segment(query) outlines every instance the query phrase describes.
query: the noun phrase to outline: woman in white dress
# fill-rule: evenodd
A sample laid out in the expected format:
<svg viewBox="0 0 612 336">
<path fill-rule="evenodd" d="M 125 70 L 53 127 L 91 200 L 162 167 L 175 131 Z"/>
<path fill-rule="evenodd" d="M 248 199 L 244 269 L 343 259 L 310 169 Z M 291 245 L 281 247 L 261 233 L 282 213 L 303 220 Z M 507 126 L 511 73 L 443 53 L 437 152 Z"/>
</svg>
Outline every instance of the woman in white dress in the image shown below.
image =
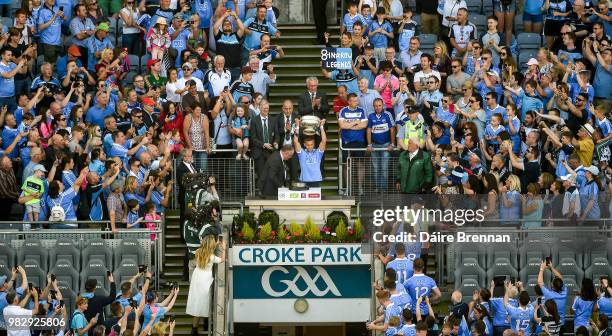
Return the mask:
<svg viewBox="0 0 612 336">
<path fill-rule="evenodd" d="M 208 317 L 210 308 L 210 290 L 213 280 L 212 267 L 214 263 L 220 263 L 224 261 L 224 243 L 217 241 L 215 236 L 211 235 L 206 235 L 202 240 L 199 248 L 195 253 L 195 257 L 196 267 L 191 278 L 189 292 L 186 309 L 187 314 L 193 316 L 192 325 L 192 335 L 198 335 L 197 330 L 201 317 Z M 214 255 L 218 247 L 221 252 L 219 256 Z"/>
</svg>

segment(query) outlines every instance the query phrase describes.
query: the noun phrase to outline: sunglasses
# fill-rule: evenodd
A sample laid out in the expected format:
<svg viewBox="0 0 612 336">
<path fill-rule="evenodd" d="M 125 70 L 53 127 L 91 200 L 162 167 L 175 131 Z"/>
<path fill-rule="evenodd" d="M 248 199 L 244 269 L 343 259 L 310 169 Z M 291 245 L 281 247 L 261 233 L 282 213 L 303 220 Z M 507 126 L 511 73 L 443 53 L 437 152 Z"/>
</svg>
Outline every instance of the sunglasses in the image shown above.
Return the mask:
<svg viewBox="0 0 612 336">
<path fill-rule="evenodd" d="M 447 100 L 443 100 L 443 103 L 447 104 L 450 102 Z"/>
<path fill-rule="evenodd" d="M 467 88 L 463 88 L 462 90 L 463 92 L 467 92 L 471 90 Z"/>
<path fill-rule="evenodd" d="M 470 103 L 475 103 L 479 101 L 476 100 L 470 100 Z"/>
<path fill-rule="evenodd" d="M 576 102 L 584 102 L 585 100 L 581 98 L 576 98 Z"/>
<path fill-rule="evenodd" d="M 482 60 L 485 61 L 489 60 L 489 58 L 487 57 L 482 57 Z"/>
<path fill-rule="evenodd" d="M 181 69 L 184 71 L 191 71 L 191 69 L 186 67 Z"/>
<path fill-rule="evenodd" d="M 505 52 L 500 53 L 501 56 L 505 56 L 508 54 Z"/>
<path fill-rule="evenodd" d="M 64 117 L 59 119 L 61 121 L 66 121 L 66 118 Z"/>
</svg>

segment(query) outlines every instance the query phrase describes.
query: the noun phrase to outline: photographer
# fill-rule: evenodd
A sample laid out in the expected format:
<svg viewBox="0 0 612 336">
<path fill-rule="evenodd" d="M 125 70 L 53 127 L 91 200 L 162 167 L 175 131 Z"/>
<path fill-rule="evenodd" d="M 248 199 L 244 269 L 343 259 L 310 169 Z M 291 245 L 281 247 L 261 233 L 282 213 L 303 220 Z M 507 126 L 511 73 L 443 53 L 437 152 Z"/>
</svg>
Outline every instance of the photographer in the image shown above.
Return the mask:
<svg viewBox="0 0 612 336">
<path fill-rule="evenodd" d="M 52 102 L 55 101 L 54 93 L 60 90 L 60 83 L 58 79 L 53 76 L 53 67 L 51 63 L 45 62 L 40 67 L 40 75 L 35 78 L 32 82 L 32 85 L 29 92 L 36 92 L 40 87 L 44 87 L 44 92 L 45 94 L 37 106 L 37 112 L 46 111 Z"/>
<path fill-rule="evenodd" d="M 79 67 L 77 62 L 73 60 L 69 60 L 66 66 L 66 75 L 62 78 L 61 83 L 62 88 L 69 89 L 74 83 L 74 87 L 87 86 L 93 86 L 96 82 L 94 77 L 89 73 L 85 67 Z"/>
</svg>

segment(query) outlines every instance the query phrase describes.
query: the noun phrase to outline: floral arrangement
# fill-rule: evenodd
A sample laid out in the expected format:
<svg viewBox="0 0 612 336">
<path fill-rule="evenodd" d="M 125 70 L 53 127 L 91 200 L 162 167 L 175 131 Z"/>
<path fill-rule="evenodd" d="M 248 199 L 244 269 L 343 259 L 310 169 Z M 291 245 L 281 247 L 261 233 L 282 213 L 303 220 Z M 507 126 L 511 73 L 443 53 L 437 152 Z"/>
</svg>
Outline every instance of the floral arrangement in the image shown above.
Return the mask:
<svg viewBox="0 0 612 336">
<path fill-rule="evenodd" d="M 359 243 L 363 241 L 365 237 L 365 231 L 360 219 L 357 219 L 352 226 L 348 226 L 342 218 L 334 224 L 334 229 L 326 224 L 320 229 L 309 216 L 303 225 L 298 224 L 296 221 L 292 221 L 289 225 L 279 224 L 277 230 L 274 229 L 274 223 L 269 222 L 260 225 L 254 230 L 249 222 L 243 222 L 241 226 L 237 225 L 234 239 L 236 243 L 272 244 L 291 244 L 314 243 Z"/>
</svg>

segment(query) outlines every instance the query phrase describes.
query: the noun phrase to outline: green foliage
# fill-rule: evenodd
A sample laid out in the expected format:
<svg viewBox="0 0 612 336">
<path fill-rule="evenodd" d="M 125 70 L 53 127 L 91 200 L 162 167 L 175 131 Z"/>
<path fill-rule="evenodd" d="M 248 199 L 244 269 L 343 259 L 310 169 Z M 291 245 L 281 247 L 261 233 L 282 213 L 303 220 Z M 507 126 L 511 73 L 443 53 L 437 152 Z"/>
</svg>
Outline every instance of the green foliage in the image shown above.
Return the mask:
<svg viewBox="0 0 612 336">
<path fill-rule="evenodd" d="M 239 214 L 234 216 L 233 219 L 233 224 L 235 228 L 241 227 L 245 224 L 249 225 L 253 231 L 257 229 L 257 222 L 255 218 L 255 214 L 251 212 L 244 212 L 243 214 Z"/>
<path fill-rule="evenodd" d="M 258 220 L 258 224 L 261 226 L 265 225 L 266 223 L 270 223 L 272 230 L 277 231 L 279 227 L 279 217 L 277 213 L 275 211 L 271 210 L 263 210 L 259 215 Z"/>
<path fill-rule="evenodd" d="M 357 242 L 361 242 L 363 238 L 364 232 L 363 226 L 360 218 L 358 218 L 355 223 L 354 228 L 354 234 L 353 232 L 354 240 Z"/>
<path fill-rule="evenodd" d="M 248 242 L 252 242 L 255 236 L 255 232 L 254 231 L 250 226 L 249 224 L 245 222 L 242 227 L 241 234 L 243 239 Z"/>
<path fill-rule="evenodd" d="M 313 225 L 309 225 L 308 230 L 306 230 L 306 226 L 305 224 L 304 230 L 308 235 L 308 241 L 313 243 L 317 243 L 321 241 L 321 234 L 320 230 L 316 225 L 312 224 Z"/>
<path fill-rule="evenodd" d="M 308 216 L 304 224 L 303 229 L 304 233 L 309 233 L 315 229 L 317 229 L 317 225 L 315 224 L 310 216 Z"/>
<path fill-rule="evenodd" d="M 270 223 L 266 223 L 260 228 L 259 235 L 259 240 L 262 242 L 270 242 L 272 237 L 272 227 Z"/>
<path fill-rule="evenodd" d="M 334 211 L 327 216 L 325 227 L 326 226 L 329 228 L 331 232 L 335 231 L 337 226 L 340 222 L 343 219 L 344 223 L 348 223 L 348 218 L 344 212 L 340 211 Z"/>
<path fill-rule="evenodd" d="M 303 239 L 300 237 L 303 237 L 303 227 L 296 223 L 298 222 L 293 221 L 290 225 L 289 229 L 292 239 L 292 240 L 296 240 Z"/>
<path fill-rule="evenodd" d="M 344 221 L 340 220 L 337 226 L 335 231 L 336 235 L 336 240 L 339 242 L 344 242 L 347 240 L 348 236 L 348 232 L 347 227 Z"/>
<path fill-rule="evenodd" d="M 283 243 L 286 241 L 288 234 L 288 233 L 285 227 L 284 226 L 280 226 L 278 232 L 277 236 L 280 242 Z"/>
</svg>

